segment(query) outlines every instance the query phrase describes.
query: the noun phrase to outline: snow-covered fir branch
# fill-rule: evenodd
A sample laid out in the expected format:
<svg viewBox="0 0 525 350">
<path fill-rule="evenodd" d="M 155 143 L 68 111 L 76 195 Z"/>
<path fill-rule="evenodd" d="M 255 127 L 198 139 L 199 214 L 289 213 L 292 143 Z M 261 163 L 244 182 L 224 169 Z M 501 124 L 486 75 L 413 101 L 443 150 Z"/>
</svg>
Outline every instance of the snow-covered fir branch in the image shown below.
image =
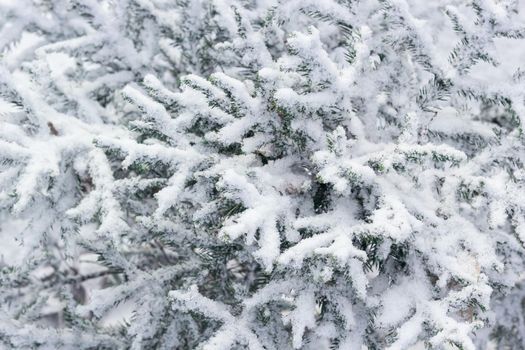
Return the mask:
<svg viewBox="0 0 525 350">
<path fill-rule="evenodd" d="M 0 321 L 0 349 L 345 349 L 525 349 L 525 135 L 525 1 L 509 0 L 0 0 Z"/>
</svg>

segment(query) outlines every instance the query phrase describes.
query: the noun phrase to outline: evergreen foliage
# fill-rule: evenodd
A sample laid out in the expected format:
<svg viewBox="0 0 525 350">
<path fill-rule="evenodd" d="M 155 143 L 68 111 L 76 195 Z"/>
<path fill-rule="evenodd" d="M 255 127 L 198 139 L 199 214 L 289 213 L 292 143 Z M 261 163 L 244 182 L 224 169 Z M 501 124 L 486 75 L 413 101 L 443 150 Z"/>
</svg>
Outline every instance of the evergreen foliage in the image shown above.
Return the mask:
<svg viewBox="0 0 525 350">
<path fill-rule="evenodd" d="M 4 242 L 0 273 L 0 345 L 9 349 L 406 349 L 423 345 L 430 349 L 525 349 L 524 245 L 525 241 L 525 89 L 522 59 L 525 54 L 525 4 L 516 0 L 423 1 L 415 0 L 0 0 L 0 236 Z"/>
</svg>

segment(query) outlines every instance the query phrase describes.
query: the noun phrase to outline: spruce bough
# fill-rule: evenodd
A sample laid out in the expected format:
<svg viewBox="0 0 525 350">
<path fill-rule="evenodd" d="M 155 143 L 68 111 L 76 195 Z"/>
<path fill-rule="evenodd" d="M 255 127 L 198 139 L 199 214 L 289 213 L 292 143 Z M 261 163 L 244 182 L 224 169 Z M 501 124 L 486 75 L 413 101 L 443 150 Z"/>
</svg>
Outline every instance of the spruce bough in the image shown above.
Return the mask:
<svg viewBox="0 0 525 350">
<path fill-rule="evenodd" d="M 514 57 L 525 51 L 523 10 L 516 1 L 442 1 L 430 4 L 417 0 L 305 1 L 250 1 L 228 0 L 172 1 L 58 1 L 22 3 L 0 2 L 0 33 L 12 33 L 1 40 L 0 79 L 0 234 L 6 241 L 0 274 L 0 344 L 17 349 L 409 349 L 414 346 L 442 349 L 524 348 L 523 274 L 525 234 L 524 169 L 524 75 Z"/>
</svg>

